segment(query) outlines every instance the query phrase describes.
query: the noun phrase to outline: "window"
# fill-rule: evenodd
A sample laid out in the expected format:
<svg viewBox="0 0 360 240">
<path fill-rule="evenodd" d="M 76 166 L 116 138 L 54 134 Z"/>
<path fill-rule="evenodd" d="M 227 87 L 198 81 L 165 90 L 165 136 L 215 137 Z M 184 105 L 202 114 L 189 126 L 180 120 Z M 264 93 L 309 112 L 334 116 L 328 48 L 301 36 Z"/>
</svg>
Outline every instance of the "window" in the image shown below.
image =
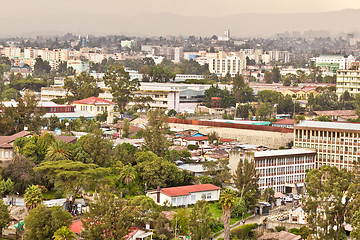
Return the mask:
<svg viewBox="0 0 360 240">
<path fill-rule="evenodd" d="M 191 195 L 191 201 L 194 202 L 196 201 L 196 195 Z"/>
<path fill-rule="evenodd" d="M 211 193 L 207 193 L 206 196 L 207 199 L 211 199 L 212 195 L 211 197 L 212 194 Z"/>
<path fill-rule="evenodd" d="M 206 199 L 206 194 L 204 194 L 206 193 L 202 194 L 201 198 L 204 199 Z"/>
<path fill-rule="evenodd" d="M 176 198 L 171 198 L 171 204 L 174 205 L 176 204 Z"/>
</svg>

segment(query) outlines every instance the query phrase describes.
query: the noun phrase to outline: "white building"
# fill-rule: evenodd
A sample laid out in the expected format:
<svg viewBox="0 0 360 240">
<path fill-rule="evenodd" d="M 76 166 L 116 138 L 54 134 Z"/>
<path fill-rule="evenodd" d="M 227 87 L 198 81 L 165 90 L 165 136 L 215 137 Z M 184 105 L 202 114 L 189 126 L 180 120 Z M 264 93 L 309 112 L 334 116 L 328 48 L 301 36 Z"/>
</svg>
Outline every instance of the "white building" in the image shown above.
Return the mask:
<svg viewBox="0 0 360 240">
<path fill-rule="evenodd" d="M 210 184 L 200 184 L 198 185 L 192 185 L 176 187 L 166 188 L 160 188 L 153 190 L 147 192 L 147 196 L 151 197 L 158 205 L 165 205 L 167 204 L 173 206 L 186 206 L 191 204 L 195 204 L 198 200 L 213 201 L 218 201 L 220 196 L 220 188 L 214 185 Z"/>
<path fill-rule="evenodd" d="M 210 59 L 209 60 L 209 71 L 223 77 L 228 73 L 232 76 L 234 76 L 239 73 L 240 75 L 244 69 L 246 68 L 246 61 L 245 57 L 236 56 L 233 54 L 228 54 L 224 52 L 219 52 L 216 58 Z"/>
<path fill-rule="evenodd" d="M 255 168 L 259 176 L 259 188 L 262 192 L 267 188 L 273 188 L 275 192 L 296 192 L 304 187 L 305 177 L 307 169 L 315 169 L 315 164 L 316 150 L 301 148 L 303 149 L 289 149 L 281 150 L 259 151 L 231 151 L 229 157 L 229 166 L 232 173 L 235 173 L 239 162 L 247 159 L 249 161 L 255 161 Z"/>
<path fill-rule="evenodd" d="M 336 92 L 338 96 L 341 96 L 346 90 L 350 95 L 354 96 L 360 93 L 360 70 L 338 70 L 337 73 L 336 88 Z"/>
</svg>

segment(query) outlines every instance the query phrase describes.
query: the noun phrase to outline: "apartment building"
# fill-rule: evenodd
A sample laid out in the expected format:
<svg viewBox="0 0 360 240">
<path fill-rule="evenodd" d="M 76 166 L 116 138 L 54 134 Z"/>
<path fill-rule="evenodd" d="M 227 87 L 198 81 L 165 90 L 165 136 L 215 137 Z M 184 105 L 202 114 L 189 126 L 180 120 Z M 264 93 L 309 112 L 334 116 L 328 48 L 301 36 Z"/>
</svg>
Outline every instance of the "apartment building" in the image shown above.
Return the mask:
<svg viewBox="0 0 360 240">
<path fill-rule="evenodd" d="M 337 71 L 336 92 L 338 96 L 341 96 L 346 90 L 350 95 L 354 96 L 359 93 L 360 93 L 360 70 L 339 70 Z"/>
<path fill-rule="evenodd" d="M 341 55 L 319 55 L 321 56 L 315 58 L 311 58 L 311 61 L 314 66 L 318 67 L 323 71 L 331 72 L 336 73 L 337 70 L 346 69 L 347 65 L 356 60 L 351 56 L 347 58 Z"/>
<path fill-rule="evenodd" d="M 316 168 L 320 168 L 324 165 L 336 166 L 340 169 L 344 168 L 351 169 L 353 161 L 360 161 L 360 124 L 353 123 L 335 122 L 305 121 L 304 121 L 294 126 L 294 146 L 298 148 L 310 148 L 317 150 Z"/>
<path fill-rule="evenodd" d="M 242 73 L 243 69 L 247 68 L 246 67 L 246 60 L 244 56 L 237 56 L 234 54 L 227 53 L 223 52 L 219 52 L 216 57 L 217 58 L 209 59 L 209 70 L 210 72 L 218 75 L 224 77 L 228 72 L 231 76 L 235 76 L 238 73 Z"/>
<path fill-rule="evenodd" d="M 262 192 L 267 188 L 273 188 L 275 192 L 289 193 L 291 192 L 295 193 L 302 192 L 303 190 L 306 174 L 306 170 L 315 168 L 316 150 L 310 149 L 301 148 L 297 149 L 271 150 L 268 151 L 256 150 L 249 149 L 245 151 L 241 149 L 231 151 L 229 157 L 229 163 L 230 171 L 234 174 L 240 161 L 246 160 L 255 162 L 255 168 L 259 176 L 259 188 Z"/>
</svg>

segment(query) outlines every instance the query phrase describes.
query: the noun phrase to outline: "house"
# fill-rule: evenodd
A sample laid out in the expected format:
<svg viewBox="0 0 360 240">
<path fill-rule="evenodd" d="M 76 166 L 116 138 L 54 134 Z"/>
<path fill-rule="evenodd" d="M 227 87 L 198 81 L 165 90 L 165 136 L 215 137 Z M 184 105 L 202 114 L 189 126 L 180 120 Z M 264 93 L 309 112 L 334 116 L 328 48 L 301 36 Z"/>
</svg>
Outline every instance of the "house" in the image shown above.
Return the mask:
<svg viewBox="0 0 360 240">
<path fill-rule="evenodd" d="M 276 122 L 272 123 L 272 126 L 286 128 L 293 129 L 294 127 L 295 120 L 293 119 L 278 119 Z"/>
<path fill-rule="evenodd" d="M 107 121 L 107 123 L 112 123 L 113 121 L 113 115 L 115 104 L 114 102 L 100 98 L 96 97 L 90 97 L 85 99 L 79 100 L 72 102 L 76 109 L 80 109 L 82 111 L 86 111 L 90 113 L 94 116 L 101 114 L 105 112 L 108 114 Z"/>
<path fill-rule="evenodd" d="M 0 163 L 4 162 L 9 161 L 12 159 L 13 155 L 13 142 L 18 138 L 24 137 L 28 137 L 32 136 L 32 133 L 25 131 L 21 131 L 21 132 L 14 134 L 10 136 L 0 136 Z"/>
<path fill-rule="evenodd" d="M 353 120 L 358 118 L 358 117 L 355 112 L 355 110 L 330 110 L 326 111 L 314 111 L 314 113 L 318 116 L 329 116 L 331 117 L 333 121 L 348 121 L 349 119 Z"/>
<path fill-rule="evenodd" d="M 290 210 L 289 213 L 289 223 L 302 224 L 307 224 L 307 220 L 306 215 L 302 207 L 299 207 L 294 210 Z"/>
<path fill-rule="evenodd" d="M 172 206 L 186 206 L 190 204 L 195 204 L 198 200 L 213 201 L 218 201 L 220 196 L 220 189 L 222 188 L 216 186 L 212 184 L 200 184 L 198 185 L 193 185 L 183 186 L 177 187 L 163 188 L 158 187 L 158 189 L 148 191 L 146 195 L 150 197 L 159 205 L 164 205 L 168 204 Z"/>
</svg>

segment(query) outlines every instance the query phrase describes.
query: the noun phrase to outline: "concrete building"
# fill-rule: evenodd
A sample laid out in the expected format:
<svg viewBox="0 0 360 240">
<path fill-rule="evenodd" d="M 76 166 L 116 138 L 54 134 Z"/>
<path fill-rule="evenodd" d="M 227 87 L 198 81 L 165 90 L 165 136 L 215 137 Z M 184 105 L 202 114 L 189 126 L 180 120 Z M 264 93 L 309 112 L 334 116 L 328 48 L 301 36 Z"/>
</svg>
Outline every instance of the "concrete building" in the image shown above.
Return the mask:
<svg viewBox="0 0 360 240">
<path fill-rule="evenodd" d="M 338 96 L 341 96 L 346 90 L 350 95 L 354 96 L 359 93 L 360 93 L 360 70 L 338 70 L 337 73 L 336 88 L 336 92 Z"/>
<path fill-rule="evenodd" d="M 79 111 L 84 111 L 88 112 L 94 116 L 107 112 L 108 114 L 107 123 L 113 123 L 113 115 L 114 111 L 115 103 L 107 100 L 95 97 L 90 97 L 85 99 L 79 100 L 72 102 L 76 109 L 81 110 Z"/>
<path fill-rule="evenodd" d="M 245 151 L 241 149 L 231 151 L 229 157 L 229 165 L 231 173 L 235 173 L 239 162 L 244 160 L 255 161 L 255 168 L 259 176 L 259 188 L 262 192 L 267 188 L 273 188 L 275 192 L 295 192 L 293 193 L 301 192 L 304 186 L 306 170 L 315 168 L 315 164 L 316 150 L 300 148 L 302 149 L 269 150 L 271 151 L 256 151 L 249 150 Z"/>
<path fill-rule="evenodd" d="M 67 61 L 67 67 L 72 67 L 76 72 L 76 74 L 81 74 L 79 73 L 86 71 L 84 72 L 89 72 L 90 70 L 90 65 L 88 61 L 85 61 L 72 59 Z"/>
<path fill-rule="evenodd" d="M 295 133 L 294 136 L 294 146 L 298 148 L 311 148 L 317 150 L 316 167 L 319 168 L 325 165 L 335 166 L 340 169 L 344 168 L 351 169 L 353 161 L 360 161 L 360 124 L 353 123 L 335 122 L 305 121 L 304 121 L 294 126 Z"/>
<path fill-rule="evenodd" d="M 192 185 L 176 187 L 166 188 L 160 188 L 153 190 L 147 192 L 147 196 L 151 197 L 157 204 L 162 206 L 167 204 L 173 206 L 186 206 L 191 204 L 195 204 L 198 200 L 213 201 L 218 201 L 220 196 L 220 188 L 214 185 L 210 184 L 200 184 L 198 185 Z"/>
<path fill-rule="evenodd" d="M 65 98 L 66 96 L 66 90 L 60 85 L 53 85 L 49 87 L 42 87 L 41 90 L 41 101 L 51 101 L 52 99 L 56 99 Z M 73 94 L 69 93 L 67 94 L 71 95 Z"/>
<path fill-rule="evenodd" d="M 241 74 L 244 68 L 245 70 L 246 66 L 246 61 L 245 57 L 237 56 L 234 54 L 230 54 L 223 52 L 219 52 L 216 58 L 210 59 L 209 60 L 209 70 L 210 72 L 218 75 L 224 77 L 228 72 L 231 76 L 235 76 L 237 73 Z"/>
<path fill-rule="evenodd" d="M 14 134 L 10 136 L 0 136 L 0 164 L 7 162 L 10 162 L 14 154 L 13 151 L 13 142 L 18 138 L 25 137 L 29 137 L 33 135 L 29 132 L 25 131 L 21 131 L 21 132 Z"/>
<path fill-rule="evenodd" d="M 347 62 L 352 61 L 353 61 L 353 58 L 349 58 L 349 60 L 343 56 L 341 55 L 319 55 L 321 56 L 315 58 L 311 58 L 311 61 L 314 66 L 318 67 L 323 71 L 331 72 L 336 73 L 337 70 L 341 69 L 346 69 L 347 63 Z"/>
</svg>

